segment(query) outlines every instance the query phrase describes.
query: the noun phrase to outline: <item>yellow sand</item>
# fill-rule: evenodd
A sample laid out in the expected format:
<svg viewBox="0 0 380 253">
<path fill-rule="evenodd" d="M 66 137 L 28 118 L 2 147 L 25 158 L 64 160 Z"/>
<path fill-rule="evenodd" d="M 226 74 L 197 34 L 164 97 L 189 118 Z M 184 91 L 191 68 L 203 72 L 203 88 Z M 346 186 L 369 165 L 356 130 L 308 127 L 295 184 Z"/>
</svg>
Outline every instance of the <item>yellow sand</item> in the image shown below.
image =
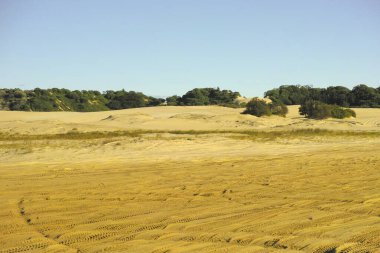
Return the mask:
<svg viewBox="0 0 380 253">
<path fill-rule="evenodd" d="M 36 140 L 0 141 L 0 252 L 243 252 L 378 252 L 380 248 L 380 138 L 375 136 L 298 136 L 274 139 L 249 139 L 233 134 L 182 135 L 159 133 L 152 133 L 134 137 L 121 137 L 81 140 Z M 250 129 L 267 130 L 313 128 L 360 131 L 380 131 L 380 109 L 356 109 L 358 117 L 354 119 L 317 121 L 304 119 L 297 114 L 297 107 L 293 106 L 288 117 L 259 118 L 240 114 L 241 110 L 221 107 L 161 107 L 90 113 L 62 113 L 0 112 L 0 132 L 5 133 L 28 133 L 33 134 L 64 133 L 73 129 L 77 131 L 134 129 L 169 130 L 245 130 Z"/>
<path fill-rule="evenodd" d="M 357 118 L 351 118 L 342 120 L 338 119 L 330 119 L 322 121 L 316 120 L 308 120 L 298 114 L 298 106 L 289 106 L 289 113 L 286 118 L 273 116 L 260 118 L 250 115 L 244 115 L 240 113 L 244 110 L 215 106 L 181 107 L 168 106 L 166 107 L 156 107 L 111 111 L 87 113 L 71 112 L 18 112 L 0 111 L 0 131 L 13 132 L 20 132 L 33 134 L 58 133 L 64 133 L 74 128 L 81 131 L 102 130 L 152 129 L 169 130 L 218 130 L 267 129 L 278 129 L 319 128 L 347 130 L 380 130 L 380 109 L 354 109 L 357 114 Z"/>
</svg>

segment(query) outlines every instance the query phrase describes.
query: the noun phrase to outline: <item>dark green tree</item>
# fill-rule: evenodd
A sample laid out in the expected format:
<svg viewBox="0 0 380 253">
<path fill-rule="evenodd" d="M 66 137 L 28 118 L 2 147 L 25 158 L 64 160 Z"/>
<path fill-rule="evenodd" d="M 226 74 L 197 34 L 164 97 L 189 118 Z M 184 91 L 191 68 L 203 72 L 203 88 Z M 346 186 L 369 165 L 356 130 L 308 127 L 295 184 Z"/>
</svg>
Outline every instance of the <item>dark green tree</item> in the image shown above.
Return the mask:
<svg viewBox="0 0 380 253">
<path fill-rule="evenodd" d="M 361 85 L 355 86 L 352 90 L 352 101 L 351 105 L 359 107 L 378 107 L 380 106 L 379 99 L 379 94 L 377 90 L 376 89 L 363 84 L 359 84 Z"/>
<path fill-rule="evenodd" d="M 311 100 L 306 100 L 305 102 L 300 105 L 299 111 L 301 115 L 305 115 L 307 118 L 318 119 L 323 119 L 331 117 L 331 107 L 328 105 L 319 101 Z"/>
<path fill-rule="evenodd" d="M 197 88 L 187 92 L 186 94 L 182 96 L 181 101 L 181 102 L 183 105 L 192 106 L 209 105 L 210 104 L 209 95 L 209 91 L 206 89 L 201 89 Z"/>
<path fill-rule="evenodd" d="M 107 105 L 110 109 L 114 109 L 114 110 L 131 108 L 144 107 L 147 105 L 148 98 L 143 94 L 139 92 L 121 90 L 119 91 L 107 91 L 105 94 L 105 98 L 109 101 Z"/>
<path fill-rule="evenodd" d="M 346 107 L 349 106 L 351 94 L 351 92 L 348 88 L 341 86 L 331 86 L 326 89 L 323 90 L 321 95 L 323 99 L 321 100 L 324 102 L 329 104 L 333 104 Z"/>
<path fill-rule="evenodd" d="M 168 106 L 175 106 L 180 105 L 180 99 L 182 98 L 176 95 L 168 97 L 167 96 L 166 101 Z"/>
</svg>

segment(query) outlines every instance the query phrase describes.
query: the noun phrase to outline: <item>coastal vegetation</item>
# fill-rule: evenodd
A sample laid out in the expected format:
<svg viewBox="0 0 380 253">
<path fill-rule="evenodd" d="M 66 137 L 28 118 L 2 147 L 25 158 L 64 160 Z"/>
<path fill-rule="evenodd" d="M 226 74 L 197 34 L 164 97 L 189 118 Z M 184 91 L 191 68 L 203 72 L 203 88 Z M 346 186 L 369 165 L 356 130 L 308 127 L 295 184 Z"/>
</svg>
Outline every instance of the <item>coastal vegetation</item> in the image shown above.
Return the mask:
<svg viewBox="0 0 380 253">
<path fill-rule="evenodd" d="M 342 86 L 332 86 L 325 88 L 314 88 L 310 86 L 294 85 L 284 85 L 277 88 L 266 91 L 264 96 L 274 100 L 278 100 L 287 105 L 299 105 L 308 100 L 313 100 L 322 102 L 326 104 L 330 104 L 345 107 L 380 108 L 380 87 L 376 88 L 370 87 L 364 84 L 356 85 L 352 90 Z"/>
<path fill-rule="evenodd" d="M 324 103 L 319 101 L 311 100 L 306 100 L 306 101 L 302 103 L 299 109 L 300 115 L 304 115 L 308 118 L 318 119 L 333 118 L 344 119 L 342 118 L 356 117 L 356 113 L 352 110 L 348 108 L 341 107 L 337 105 L 332 105 Z"/>
<path fill-rule="evenodd" d="M 270 101 L 272 100 L 267 101 L 262 99 L 257 98 L 253 98 L 250 102 L 247 103 L 246 110 L 242 113 L 245 114 L 250 114 L 258 117 L 276 115 L 285 117 L 288 112 L 288 109 L 286 105 L 279 101 Z"/>
<path fill-rule="evenodd" d="M 23 111 L 74 111 L 85 112 L 123 109 L 156 106 L 165 104 L 169 105 L 182 106 L 217 105 L 221 105 L 233 107 L 240 106 L 235 100 L 241 95 L 239 93 L 228 90 L 221 90 L 218 88 L 197 88 L 189 91 L 182 96 L 171 96 L 166 99 L 149 96 L 140 92 L 120 90 L 116 91 L 109 90 L 102 93 L 98 91 L 88 90 L 77 90 L 71 91 L 67 89 L 57 89 L 59 88 L 45 89 L 36 88 L 32 90 L 10 89 L 0 89 L 0 110 Z"/>
<path fill-rule="evenodd" d="M 325 88 L 314 88 L 310 86 L 294 85 L 283 85 L 265 92 L 264 97 L 269 99 L 270 103 L 255 98 L 249 102 L 238 99 L 243 98 L 239 92 L 217 88 L 195 88 L 180 96 L 176 95 L 170 96 L 165 99 L 146 95 L 140 92 L 122 90 L 116 91 L 109 90 L 104 92 L 92 90 L 72 90 L 55 88 L 47 89 L 36 88 L 32 90 L 10 89 L 0 89 L 0 110 L 23 111 L 71 111 L 84 112 L 114 110 L 165 105 L 172 106 L 199 106 L 216 105 L 237 108 L 246 108 L 244 113 L 259 116 L 266 116 L 275 115 L 284 116 L 288 113 L 286 105 L 301 105 L 300 114 L 310 118 L 321 119 L 330 117 L 337 118 L 355 117 L 355 113 L 346 107 L 380 108 L 380 87 L 376 88 L 361 84 L 350 89 L 342 86 L 332 86 Z"/>
</svg>

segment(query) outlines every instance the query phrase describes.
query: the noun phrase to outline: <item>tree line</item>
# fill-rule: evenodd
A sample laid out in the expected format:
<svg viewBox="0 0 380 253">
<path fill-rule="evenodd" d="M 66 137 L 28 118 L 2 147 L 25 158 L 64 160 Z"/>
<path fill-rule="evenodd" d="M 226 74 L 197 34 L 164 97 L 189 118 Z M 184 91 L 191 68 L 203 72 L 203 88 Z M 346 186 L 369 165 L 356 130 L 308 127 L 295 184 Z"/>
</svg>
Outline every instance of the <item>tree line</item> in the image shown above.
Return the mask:
<svg viewBox="0 0 380 253">
<path fill-rule="evenodd" d="M 277 88 L 266 91 L 264 96 L 273 100 L 271 107 L 266 108 L 266 104 L 261 101 L 254 101 L 248 105 L 239 101 L 237 98 L 241 96 L 239 92 L 217 88 L 196 88 L 191 90 L 180 96 L 174 95 L 165 99 L 148 96 L 140 92 L 120 90 L 116 91 L 109 90 L 104 92 L 92 90 L 72 90 L 55 88 L 49 89 L 44 89 L 36 88 L 32 90 L 10 89 L 0 89 L 0 110 L 43 111 L 77 111 L 81 112 L 113 110 L 164 105 L 175 106 L 187 106 L 218 105 L 232 107 L 248 107 L 246 112 L 258 110 L 258 114 L 267 115 L 282 115 L 286 114 L 286 110 L 283 105 L 294 105 L 299 104 L 310 109 L 317 107 L 326 109 L 322 104 L 334 105 L 340 107 L 380 107 L 380 87 L 375 88 L 363 84 L 355 86 L 352 90 L 342 86 L 332 86 L 325 88 L 314 88 L 310 86 L 294 85 L 284 85 Z M 304 112 L 304 115 L 313 115 L 312 112 Z M 333 107 L 329 107 L 330 113 L 335 114 L 331 112 Z"/>
<path fill-rule="evenodd" d="M 232 107 L 239 107 L 239 103 L 235 100 L 241 96 L 239 92 L 235 92 L 230 90 L 222 90 L 219 88 L 196 88 L 187 92 L 182 96 L 171 96 L 166 98 L 167 105 L 182 106 L 191 106 L 214 105 L 220 105 Z"/>
<path fill-rule="evenodd" d="M 351 90 L 342 86 L 332 86 L 325 88 L 314 88 L 310 86 L 292 85 L 284 85 L 274 89 L 269 90 L 265 92 L 265 97 L 268 97 L 273 100 L 282 102 L 286 105 L 299 105 L 304 103 L 309 100 L 318 101 L 326 104 L 342 106 L 343 107 L 369 107 L 380 108 L 380 87 L 376 88 L 370 87 L 364 84 L 360 84 L 352 88 Z"/>
<path fill-rule="evenodd" d="M 103 92 L 92 90 L 76 90 L 72 91 L 67 89 L 57 89 L 59 88 L 45 89 L 36 88 L 32 90 L 10 89 L 0 89 L 0 110 L 37 111 L 74 111 L 83 112 L 126 109 L 131 108 L 148 107 L 162 105 L 189 106 L 206 105 L 221 105 L 234 107 L 238 107 L 239 103 L 235 100 L 241 94 L 228 90 L 222 90 L 218 88 L 197 88 L 189 91 L 182 96 L 172 96 L 165 99 L 148 96 L 140 92 L 120 90 L 115 92 L 111 90 Z"/>
</svg>

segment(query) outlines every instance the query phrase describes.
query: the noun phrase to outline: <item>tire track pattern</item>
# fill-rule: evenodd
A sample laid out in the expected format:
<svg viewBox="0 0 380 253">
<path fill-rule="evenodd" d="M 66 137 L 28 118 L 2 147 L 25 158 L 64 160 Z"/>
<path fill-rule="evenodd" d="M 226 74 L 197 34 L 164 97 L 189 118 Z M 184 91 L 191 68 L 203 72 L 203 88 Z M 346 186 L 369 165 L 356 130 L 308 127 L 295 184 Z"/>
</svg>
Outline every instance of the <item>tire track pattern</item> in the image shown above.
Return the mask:
<svg viewBox="0 0 380 253">
<path fill-rule="evenodd" d="M 22 197 L 15 206 L 10 204 L 0 212 L 1 253 L 32 252 L 199 252 L 319 252 L 323 253 L 338 252 L 376 252 L 380 247 L 380 172 L 380 149 L 368 151 L 359 149 L 349 153 L 350 158 L 347 162 L 347 151 L 339 150 L 332 154 L 326 152 L 300 155 L 296 157 L 268 157 L 230 162 L 197 161 L 184 165 L 175 162 L 158 164 L 91 164 L 92 170 L 88 170 L 85 163 L 70 170 L 66 168 L 31 172 L 23 176 L 17 175 L 21 184 L 7 190 L 23 189 Z"/>
</svg>

